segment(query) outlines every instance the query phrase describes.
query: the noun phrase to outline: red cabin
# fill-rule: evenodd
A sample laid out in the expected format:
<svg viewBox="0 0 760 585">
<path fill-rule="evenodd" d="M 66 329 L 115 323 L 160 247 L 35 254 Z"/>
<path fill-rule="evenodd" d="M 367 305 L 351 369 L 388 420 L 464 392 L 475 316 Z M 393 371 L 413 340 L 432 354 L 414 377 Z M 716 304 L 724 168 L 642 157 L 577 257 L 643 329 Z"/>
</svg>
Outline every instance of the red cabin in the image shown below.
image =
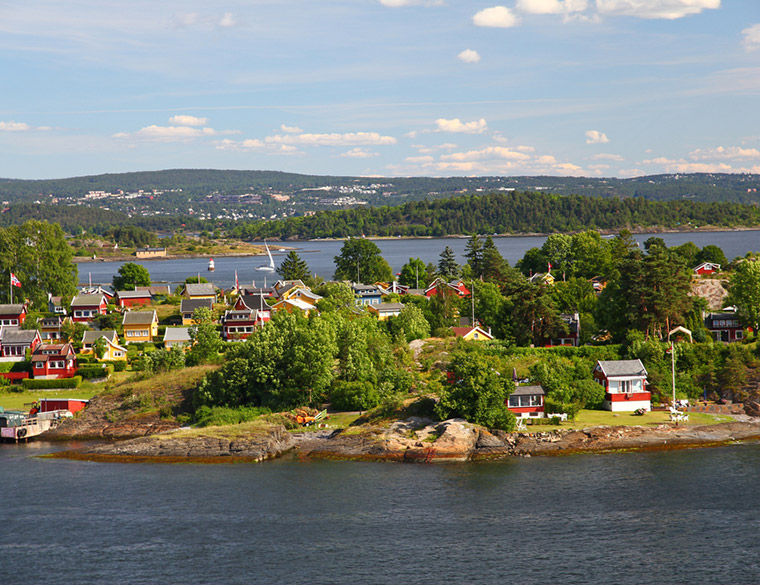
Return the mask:
<svg viewBox="0 0 760 585">
<path fill-rule="evenodd" d="M 70 412 L 73 414 L 82 410 L 88 405 L 89 400 L 85 399 L 57 398 L 49 399 L 44 398 L 39 399 L 40 409 L 40 413 L 51 412 L 58 410 L 65 410 Z"/>
<path fill-rule="evenodd" d="M 32 366 L 32 374 L 35 379 L 48 379 L 69 378 L 76 375 L 77 369 L 76 356 L 72 344 L 68 343 L 64 344 L 45 344 L 38 346 L 31 358 Z"/>
<path fill-rule="evenodd" d="M 152 296 L 149 290 L 136 290 L 132 291 L 117 291 L 115 299 L 119 307 L 128 308 L 143 306 L 150 304 L 152 300 Z"/>
</svg>

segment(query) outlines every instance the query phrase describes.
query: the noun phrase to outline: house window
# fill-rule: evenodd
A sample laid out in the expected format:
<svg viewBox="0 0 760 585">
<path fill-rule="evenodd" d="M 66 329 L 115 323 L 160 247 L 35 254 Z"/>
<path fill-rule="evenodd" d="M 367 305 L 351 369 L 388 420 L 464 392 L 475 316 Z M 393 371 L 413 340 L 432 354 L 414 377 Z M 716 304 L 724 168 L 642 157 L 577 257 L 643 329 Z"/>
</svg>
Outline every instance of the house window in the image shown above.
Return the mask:
<svg viewBox="0 0 760 585">
<path fill-rule="evenodd" d="M 42 369 L 43 367 L 43 363 L 41 362 L 36 362 L 35 364 L 35 368 L 38 369 Z"/>
<path fill-rule="evenodd" d="M 114 357 L 123 357 L 124 353 L 121 351 L 114 351 L 113 354 Z"/>
<path fill-rule="evenodd" d="M 739 340 L 742 339 L 743 339 L 743 331 L 741 330 L 737 330 L 735 333 L 735 339 Z"/>
<path fill-rule="evenodd" d="M 629 380 L 619 381 L 619 386 L 620 392 L 627 393 L 632 393 L 633 391 L 633 385 L 632 381 Z"/>
</svg>

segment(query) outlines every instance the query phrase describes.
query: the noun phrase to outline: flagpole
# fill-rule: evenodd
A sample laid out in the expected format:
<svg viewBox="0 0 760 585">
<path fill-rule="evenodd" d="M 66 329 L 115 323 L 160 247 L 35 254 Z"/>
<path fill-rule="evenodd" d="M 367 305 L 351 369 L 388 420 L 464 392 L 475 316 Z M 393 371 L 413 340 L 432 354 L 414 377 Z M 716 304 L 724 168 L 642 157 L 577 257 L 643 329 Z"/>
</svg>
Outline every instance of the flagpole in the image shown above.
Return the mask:
<svg viewBox="0 0 760 585">
<path fill-rule="evenodd" d="M 12 306 L 13 302 L 13 285 L 11 275 L 11 271 L 9 268 L 9 272 L 10 290 L 10 303 Z"/>
</svg>

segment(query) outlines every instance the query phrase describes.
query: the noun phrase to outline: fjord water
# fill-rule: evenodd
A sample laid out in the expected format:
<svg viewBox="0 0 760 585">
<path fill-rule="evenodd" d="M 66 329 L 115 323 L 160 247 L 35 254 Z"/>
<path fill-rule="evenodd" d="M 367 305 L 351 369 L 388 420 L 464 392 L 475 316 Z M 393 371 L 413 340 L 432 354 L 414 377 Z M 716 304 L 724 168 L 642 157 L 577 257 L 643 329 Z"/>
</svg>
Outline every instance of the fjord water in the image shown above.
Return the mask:
<svg viewBox="0 0 760 585">
<path fill-rule="evenodd" d="M 256 464 L 118 464 L 39 459 L 33 456 L 58 447 L 37 443 L 26 446 L 0 445 L 0 466 L 3 478 L 0 553 L 3 585 L 36 583 L 55 584 L 403 584 L 458 583 L 499 584 L 757 584 L 760 580 L 757 540 L 760 513 L 754 501 L 760 479 L 760 444 L 682 451 L 513 459 L 499 462 L 437 465 L 282 460 Z"/>
<path fill-rule="evenodd" d="M 184 282 L 185 278 L 198 274 L 220 287 L 227 288 L 233 286 L 236 270 L 241 284 L 249 284 L 254 280 L 258 286 L 263 286 L 266 277 L 270 284 L 278 275 L 259 272 L 254 269 L 266 263 L 266 256 L 256 257 L 237 257 L 215 258 L 215 272 L 207 272 L 208 260 L 203 258 L 187 258 L 172 260 L 158 260 L 137 262 L 147 268 L 153 280 L 173 283 Z M 396 274 L 411 257 L 418 257 L 427 263 L 437 264 L 440 254 L 446 246 L 450 246 L 462 264 L 467 263 L 464 254 L 467 238 L 435 238 L 431 239 L 394 239 L 374 240 Z M 640 243 L 653 236 L 662 237 L 668 246 L 676 246 L 691 241 L 701 248 L 709 244 L 720 246 L 729 259 L 745 255 L 748 251 L 760 250 L 760 231 L 697 232 L 637 235 L 636 240 Z M 338 254 L 344 242 L 335 240 L 281 243 L 285 247 L 296 250 L 307 263 L 311 271 L 327 279 L 331 279 L 335 271 L 334 258 Z M 505 259 L 513 265 L 532 247 L 542 247 L 546 236 L 495 237 L 494 242 Z M 109 284 L 123 262 L 87 262 L 79 264 L 80 281 L 85 284 L 91 279 L 93 283 Z M 287 253 L 280 250 L 280 242 L 271 246 L 275 264 L 279 266 Z"/>
</svg>

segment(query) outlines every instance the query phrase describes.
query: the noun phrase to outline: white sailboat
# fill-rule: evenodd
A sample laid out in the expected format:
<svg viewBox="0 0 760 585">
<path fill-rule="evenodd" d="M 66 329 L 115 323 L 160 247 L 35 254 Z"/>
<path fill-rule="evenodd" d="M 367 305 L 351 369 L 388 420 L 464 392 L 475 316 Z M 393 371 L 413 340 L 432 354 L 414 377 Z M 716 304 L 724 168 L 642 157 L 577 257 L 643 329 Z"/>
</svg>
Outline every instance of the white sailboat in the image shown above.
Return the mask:
<svg viewBox="0 0 760 585">
<path fill-rule="evenodd" d="M 273 258 L 265 240 L 264 242 L 265 246 L 269 259 L 269 264 L 256 267 L 256 271 L 268 272 L 272 273 L 276 271 L 275 264 Z"/>
</svg>

